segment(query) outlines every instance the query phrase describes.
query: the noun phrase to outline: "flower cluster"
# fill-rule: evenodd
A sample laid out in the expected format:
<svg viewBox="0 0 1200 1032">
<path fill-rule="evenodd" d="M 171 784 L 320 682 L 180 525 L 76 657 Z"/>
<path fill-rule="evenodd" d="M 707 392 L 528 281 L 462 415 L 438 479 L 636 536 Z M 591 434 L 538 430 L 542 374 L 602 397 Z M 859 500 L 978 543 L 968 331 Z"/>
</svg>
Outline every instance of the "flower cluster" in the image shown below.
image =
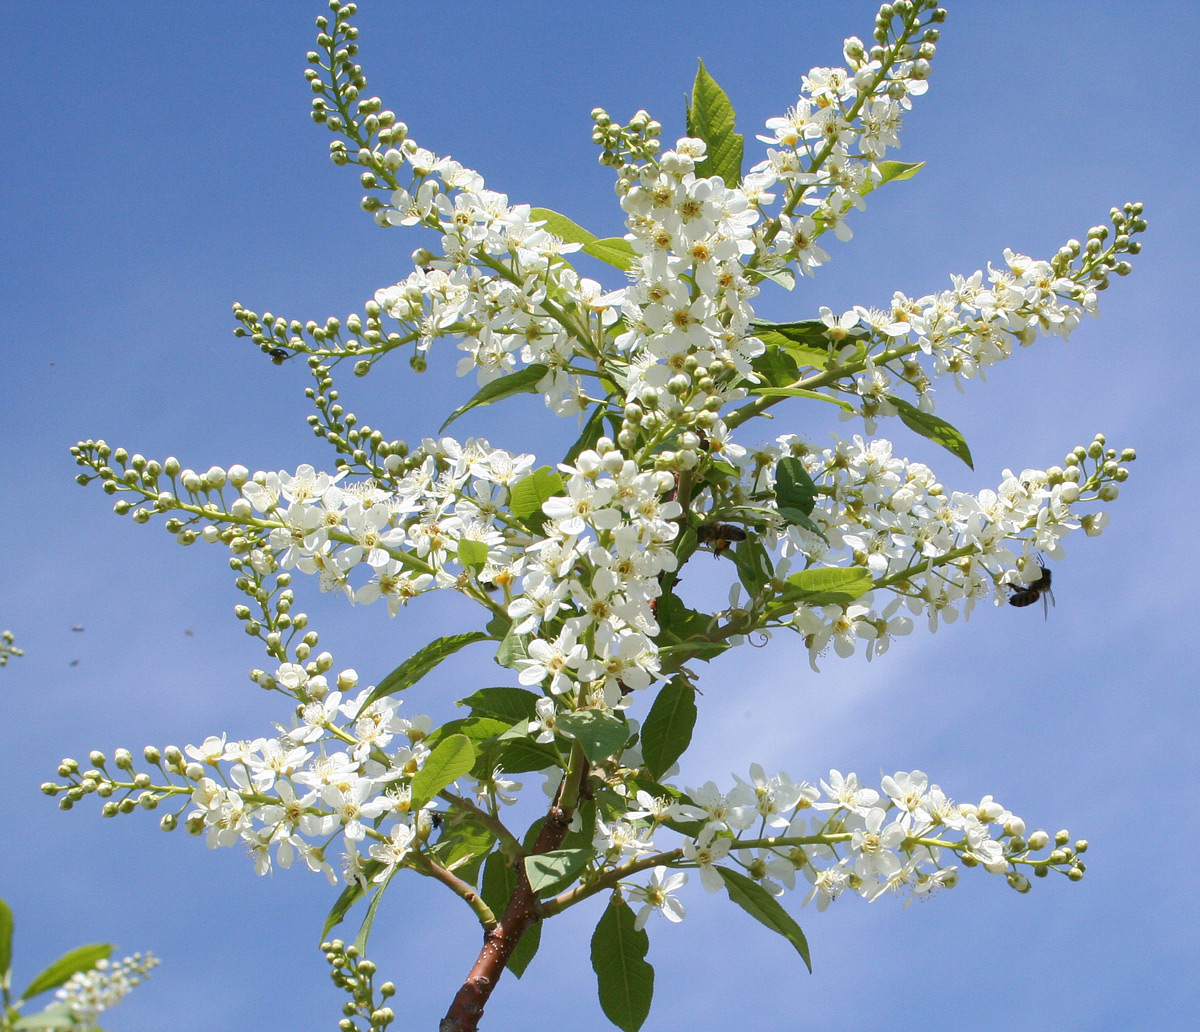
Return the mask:
<svg viewBox="0 0 1200 1032">
<path fill-rule="evenodd" d="M 704 830 L 684 847 L 683 858 L 698 867 L 704 887 L 713 892 L 723 886 L 715 866 L 734 862 L 776 897 L 796 888 L 798 872 L 812 885 L 804 903 L 815 901 L 821 911 L 846 888 L 871 901 L 887 893 L 907 893 L 910 901 L 957 884 L 957 867 L 941 863 L 943 851 L 954 854 L 966 867 L 981 866 L 990 873 L 1004 875 L 1015 890 L 1028 891 L 1029 881 L 1020 869 L 1024 866 L 1040 877 L 1055 869 L 1078 881 L 1085 869 L 1078 857 L 1088 846 L 1083 840 L 1068 848 L 1069 835 L 1062 831 L 1054 838 L 1055 850 L 1040 859 L 1030 855 L 1045 849 L 1051 840 L 1045 831 L 1026 834 L 1026 823 L 987 795 L 977 804 L 955 803 L 920 770 L 882 777 L 881 792 L 861 785 L 856 775 L 833 771 L 818 787 L 793 781 L 784 773 L 768 778 L 760 766 L 753 765 L 749 783 L 737 778 L 737 787 L 723 795 L 712 781 L 688 794 L 705 812 Z M 760 837 L 748 840 L 742 833 L 757 825 Z"/>
<path fill-rule="evenodd" d="M 57 999 L 68 1007 L 71 1020 L 86 1029 L 94 1026 L 99 1015 L 115 1005 L 138 985 L 160 961 L 151 954 L 136 953 L 116 963 L 101 958 L 90 970 L 73 974 L 56 992 Z"/>
<path fill-rule="evenodd" d="M 431 752 L 428 742 L 432 721 L 426 716 L 399 717 L 397 700 L 385 697 L 369 701 L 371 687 L 349 695 L 358 682 L 354 670 L 341 671 L 332 686 L 323 672 L 331 669 L 332 659 L 326 652 L 309 665 L 283 664 L 271 675 L 256 671 L 258 683 L 296 699 L 297 706 L 291 729 L 280 728 L 276 737 L 230 742 L 225 735 L 210 736 L 197 746 L 144 749 L 144 761 L 163 776 L 156 781 L 151 773 L 136 770 L 129 750 L 117 749 L 112 763 L 129 776 L 109 775 L 105 754 L 92 752 L 93 769 L 82 770 L 74 759 L 63 760 L 58 773 L 71 781 L 70 786 L 43 785 L 48 794 L 64 793 L 60 805 L 65 809 L 92 792 L 105 799 L 104 816 L 141 809 L 153 810 L 166 800 L 182 797 L 184 807 L 160 820 L 164 830 L 173 830 L 187 809 L 186 827 L 213 848 L 243 844 L 260 874 L 291 866 L 297 858 L 335 883 L 338 877 L 324 855 L 336 836 L 344 837 L 346 880 L 362 878 L 365 863 L 375 859 L 389 871 L 404 859 L 410 847 L 428 838 L 434 817 L 432 802 L 412 807 L 412 781 Z M 481 800 L 512 802 L 492 784 L 479 792 Z"/>
<path fill-rule="evenodd" d="M 0 667 L 7 665 L 10 656 L 20 656 L 24 655 L 23 650 L 17 647 L 13 644 L 15 639 L 13 634 L 9 630 L 0 631 Z"/>
<path fill-rule="evenodd" d="M 1104 511 L 1080 512 L 1081 506 L 1114 500 L 1129 471 L 1119 463 L 1133 461 L 1134 451 L 1108 448 L 1102 435 L 1067 454 L 1063 467 L 1006 471 L 997 489 L 972 493 L 945 490 L 928 466 L 896 457 L 888 440 L 838 440 L 834 447 L 815 453 L 793 435 L 784 435 L 771 447 L 757 452 L 742 481 L 747 495 L 775 471 L 782 456 L 800 456 L 818 491 L 811 530 L 794 524 L 766 528 L 766 544 L 781 551 L 778 578 L 783 581 L 791 562 L 801 561 L 809 568 L 861 569 L 869 574 L 873 588 L 850 604 L 787 605 L 787 594 L 765 593 L 739 608 L 740 617 L 756 612 L 774 621 L 789 622 L 806 639 L 812 663 L 831 644 L 839 656 L 850 656 L 862 646 L 868 659 L 887 651 L 891 638 L 911 631 L 911 616 L 925 616 L 930 630 L 970 613 L 978 601 L 990 597 L 997 606 L 1012 600 L 1012 593 L 1039 578 L 1043 567 L 1034 550 L 1058 560 L 1065 555 L 1063 540 L 1075 529 L 1096 537 L 1108 522 Z M 876 610 L 874 595 L 883 590 L 896 596 Z"/>
</svg>

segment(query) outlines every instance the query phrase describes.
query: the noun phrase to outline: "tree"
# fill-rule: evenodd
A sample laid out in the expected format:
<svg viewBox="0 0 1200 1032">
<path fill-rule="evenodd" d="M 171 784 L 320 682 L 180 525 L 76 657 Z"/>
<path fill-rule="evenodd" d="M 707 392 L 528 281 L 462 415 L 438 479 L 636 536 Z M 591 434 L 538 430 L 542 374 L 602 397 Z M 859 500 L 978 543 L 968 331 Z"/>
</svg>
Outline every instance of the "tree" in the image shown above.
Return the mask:
<svg viewBox="0 0 1200 1032">
<path fill-rule="evenodd" d="M 360 165 L 366 207 L 382 225 L 435 229 L 438 247 L 417 250 L 411 276 L 379 291 L 362 315 L 318 324 L 235 308 L 241 332 L 277 364 L 302 354 L 314 376 L 312 429 L 335 448 L 336 472 L 254 473 L 240 466 L 195 471 L 88 440 L 75 449 L 83 483 L 97 479 L 137 523 L 161 517 L 182 543 L 221 542 L 231 553 L 246 631 L 263 642 L 273 666 L 253 678 L 295 706 L 294 726 L 272 739 L 145 751 L 142 771 L 127 751 L 60 768 L 66 805 L 98 791 L 109 814 L 182 802 L 163 827 L 184 822 L 212 845 L 249 844 L 262 872 L 298 859 L 334 878 L 327 849 L 340 836 L 346 844 L 345 889 L 326 932 L 360 899 L 372 898 L 354 946 L 331 940 L 325 950 L 360 1019 L 377 1028 L 391 1022 L 387 983 L 375 995 L 364 951 L 377 903 L 399 869 L 425 874 L 451 889 L 477 916 L 488 942 L 449 1011 L 445 1028 L 472 1028 L 502 969 L 525 970 L 542 921 L 597 895 L 609 897 L 592 945 L 604 1010 L 624 1029 L 644 1020 L 652 988 L 643 923 L 656 910 L 675 921 L 683 867 L 784 936 L 807 962 L 807 941 L 776 897 L 799 883 L 821 909 L 848 888 L 870 899 L 894 891 L 924 896 L 958 881 L 951 853 L 1028 891 L 1027 872 L 1082 878 L 1084 843 L 1035 831 L 991 799 L 957 807 L 919 771 L 899 772 L 874 789 L 833 771 L 819 788 L 755 768 L 734 787 L 672 785 L 671 769 L 691 739 L 699 663 L 777 631 L 798 633 L 814 668 L 823 653 L 880 655 L 922 615 L 935 627 L 987 599 L 1020 607 L 1051 600 L 1049 567 L 1071 529 L 1098 533 L 1132 456 L 1098 438 L 1071 451 L 1062 467 L 1004 474 L 997 489 L 974 496 L 946 490 L 929 467 L 894 457 L 890 443 L 857 436 L 824 450 L 791 433 L 749 452 L 751 420 L 802 402 L 862 422 L 868 434 L 890 416 L 971 464 L 964 437 L 932 412 L 932 377 L 970 378 L 1046 333 L 1067 335 L 1138 246 L 1141 206 L 1114 209 L 1111 221 L 1042 262 L 1006 252 L 1006 268 L 957 278 L 948 292 L 777 324 L 756 317 L 752 302 L 766 280 L 789 286 L 827 261 L 820 236 L 848 234 L 847 217 L 873 189 L 918 173 L 919 165 L 884 160 L 906 107 L 923 92 L 943 13 L 925 2 L 883 7 L 872 48 L 848 39 L 845 70 L 814 69 L 798 107 L 767 123 L 767 159 L 745 172 L 731 103 L 701 65 L 688 107 L 687 136 L 663 152 L 657 123 L 643 112 L 622 126 L 597 109 L 593 136 L 616 177 L 628 234 L 602 240 L 557 212 L 509 204 L 474 172 L 419 147 L 379 100 L 364 97 L 351 5 L 335 6 L 310 59 L 315 119 L 335 131 L 334 163 Z M 347 364 L 360 376 L 397 350 L 420 372 L 442 337 L 455 339 L 481 390 L 450 416 L 533 392 L 583 430 L 553 467 L 478 440 L 427 439 L 414 450 L 343 411 L 332 374 Z M 486 619 L 419 650 L 375 686 L 336 666 L 295 606 L 292 570 L 316 574 L 321 588 L 397 613 L 419 594 L 449 588 L 478 603 Z M 441 725 L 398 714 L 396 698 L 456 651 L 487 640 L 514 684 L 481 688 L 462 699 L 469 715 Z M 737 576 L 729 606 L 712 613 L 688 605 L 680 572 L 703 551 Z M 519 792 L 512 776 L 548 770 L 553 801 L 542 823 L 518 835 L 501 814 Z M 609 292 L 571 267 L 580 252 L 629 274 L 630 286 Z"/>
</svg>

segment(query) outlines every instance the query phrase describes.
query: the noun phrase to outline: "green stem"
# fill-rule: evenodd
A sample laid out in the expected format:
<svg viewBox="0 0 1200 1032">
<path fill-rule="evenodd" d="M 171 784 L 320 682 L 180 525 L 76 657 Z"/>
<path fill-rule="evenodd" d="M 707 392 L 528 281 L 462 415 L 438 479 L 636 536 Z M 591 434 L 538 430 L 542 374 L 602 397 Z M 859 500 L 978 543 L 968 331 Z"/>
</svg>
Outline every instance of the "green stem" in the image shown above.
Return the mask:
<svg viewBox="0 0 1200 1032">
<path fill-rule="evenodd" d="M 671 864 L 681 859 L 683 855 L 682 848 L 635 860 L 611 870 L 592 882 L 564 892 L 552 900 L 542 904 L 541 911 L 544 918 L 553 916 L 595 894 L 612 888 L 625 878 L 656 866 Z"/>
</svg>

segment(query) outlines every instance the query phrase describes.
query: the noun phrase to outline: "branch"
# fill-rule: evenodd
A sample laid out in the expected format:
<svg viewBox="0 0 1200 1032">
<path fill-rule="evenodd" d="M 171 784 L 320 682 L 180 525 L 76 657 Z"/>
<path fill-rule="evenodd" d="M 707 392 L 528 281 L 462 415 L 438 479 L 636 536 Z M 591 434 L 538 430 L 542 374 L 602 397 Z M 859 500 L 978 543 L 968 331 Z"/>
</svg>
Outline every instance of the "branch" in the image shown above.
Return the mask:
<svg viewBox="0 0 1200 1032">
<path fill-rule="evenodd" d="M 542 916 L 541 907 L 528 881 L 523 862 L 516 865 L 517 884 L 499 923 L 487 932 L 482 950 L 439 1026 L 439 1032 L 475 1032 L 485 1006 L 518 942 L 527 929 Z M 577 764 L 574 753 L 570 767 L 549 810 L 531 853 L 542 854 L 558 848 L 566 836 L 572 819 L 574 804 L 589 773 L 587 761 Z M 574 752 L 583 757 L 577 746 Z"/>
</svg>

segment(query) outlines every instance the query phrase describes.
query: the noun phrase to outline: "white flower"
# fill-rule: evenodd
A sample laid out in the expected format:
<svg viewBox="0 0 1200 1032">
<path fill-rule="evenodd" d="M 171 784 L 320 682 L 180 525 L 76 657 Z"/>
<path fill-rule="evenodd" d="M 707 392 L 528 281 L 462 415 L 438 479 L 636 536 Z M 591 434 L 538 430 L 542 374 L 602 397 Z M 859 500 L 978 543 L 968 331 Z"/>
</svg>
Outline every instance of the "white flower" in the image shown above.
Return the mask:
<svg viewBox="0 0 1200 1032">
<path fill-rule="evenodd" d="M 631 898 L 645 902 L 635 918 L 635 929 L 642 930 L 651 912 L 656 909 L 671 922 L 678 923 L 685 917 L 684 906 L 670 894 L 684 885 L 688 879 L 686 873 L 678 872 L 663 880 L 668 868 L 657 866 L 653 869 L 648 885 L 644 887 L 633 887 L 628 890 Z"/>
</svg>

